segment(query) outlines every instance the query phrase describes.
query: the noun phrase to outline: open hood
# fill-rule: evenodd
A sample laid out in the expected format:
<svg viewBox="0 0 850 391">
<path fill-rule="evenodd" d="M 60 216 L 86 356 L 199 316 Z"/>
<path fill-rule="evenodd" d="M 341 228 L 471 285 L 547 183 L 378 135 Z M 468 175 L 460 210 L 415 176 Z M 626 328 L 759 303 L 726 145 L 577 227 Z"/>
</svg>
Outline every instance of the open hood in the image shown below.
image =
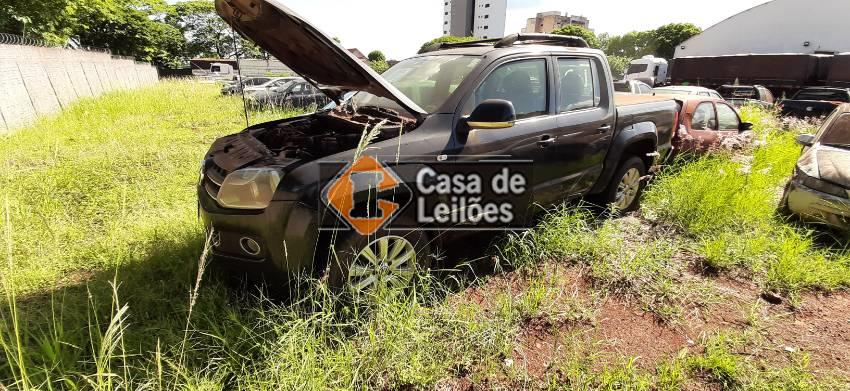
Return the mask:
<svg viewBox="0 0 850 391">
<path fill-rule="evenodd" d="M 311 24 L 282 4 L 280 0 L 215 0 L 217 13 L 240 34 L 260 46 L 305 79 L 317 86 L 327 95 L 339 103 L 346 92 L 353 91 L 363 91 L 395 101 L 411 114 L 420 119 L 427 113 L 369 67 Z"/>
</svg>

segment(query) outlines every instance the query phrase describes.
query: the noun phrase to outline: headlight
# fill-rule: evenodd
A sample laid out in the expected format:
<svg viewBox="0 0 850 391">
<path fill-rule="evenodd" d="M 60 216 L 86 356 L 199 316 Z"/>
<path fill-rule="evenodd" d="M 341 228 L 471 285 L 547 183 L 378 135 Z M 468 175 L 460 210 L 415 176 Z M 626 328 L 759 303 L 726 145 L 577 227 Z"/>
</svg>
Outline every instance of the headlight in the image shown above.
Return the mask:
<svg viewBox="0 0 850 391">
<path fill-rule="evenodd" d="M 265 209 L 270 205 L 276 190 L 282 178 L 280 172 L 271 168 L 249 168 L 235 171 L 227 176 L 222 185 L 217 198 L 219 203 L 225 208 L 240 209 Z"/>
</svg>

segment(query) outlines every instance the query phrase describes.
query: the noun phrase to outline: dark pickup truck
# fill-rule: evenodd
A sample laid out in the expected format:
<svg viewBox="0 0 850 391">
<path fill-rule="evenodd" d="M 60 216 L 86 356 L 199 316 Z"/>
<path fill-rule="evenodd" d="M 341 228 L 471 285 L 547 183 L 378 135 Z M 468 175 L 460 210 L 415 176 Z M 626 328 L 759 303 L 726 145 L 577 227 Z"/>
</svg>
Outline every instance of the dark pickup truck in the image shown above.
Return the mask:
<svg viewBox="0 0 850 391">
<path fill-rule="evenodd" d="M 779 105 L 781 109 L 782 115 L 800 117 L 820 117 L 828 115 L 837 107 L 845 103 L 850 102 L 850 89 L 846 88 L 814 87 L 810 87 L 799 90 L 791 99 L 781 101 Z"/>
<path fill-rule="evenodd" d="M 212 241 L 211 255 L 221 266 L 247 273 L 262 272 L 268 282 L 306 271 L 325 276 L 332 285 L 366 292 L 379 286 L 407 286 L 416 269 L 432 265 L 440 248 L 458 243 L 456 239 L 483 229 L 474 224 L 480 216 L 461 221 L 458 226 L 427 229 L 426 222 L 445 221 L 466 209 L 488 210 L 493 202 L 504 202 L 505 198 L 483 196 L 454 208 L 435 207 L 434 214 L 413 222 L 389 217 L 409 205 L 418 219 L 424 210 L 416 201 L 405 205 L 399 198 L 411 199 L 410 193 L 440 193 L 435 202 L 453 202 L 462 196 L 450 191 L 473 192 L 479 172 L 495 164 L 499 172 L 508 172 L 527 164 L 532 175 L 526 179 L 511 176 L 511 192 L 529 188 L 522 209 L 554 205 L 566 199 L 584 196 L 625 211 L 637 208 L 648 170 L 669 153 L 679 105 L 669 98 L 638 95 L 615 98 L 609 66 L 602 51 L 590 49 L 580 38 L 548 35 L 512 35 L 507 38 L 441 46 L 395 65 L 381 76 L 277 0 L 216 0 L 217 11 L 234 29 L 269 52 L 339 104 L 335 109 L 257 125 L 216 141 L 204 159 L 198 191 L 200 212 Z M 464 177 L 431 175 L 443 164 L 449 163 Z M 376 187 L 363 186 L 355 178 L 378 178 Z M 345 169 L 325 170 L 323 164 L 341 162 Z M 494 219 L 488 221 L 514 228 L 511 221 Z M 328 229 L 326 218 L 338 221 L 338 229 Z M 513 216 L 502 209 L 500 217 Z"/>
</svg>

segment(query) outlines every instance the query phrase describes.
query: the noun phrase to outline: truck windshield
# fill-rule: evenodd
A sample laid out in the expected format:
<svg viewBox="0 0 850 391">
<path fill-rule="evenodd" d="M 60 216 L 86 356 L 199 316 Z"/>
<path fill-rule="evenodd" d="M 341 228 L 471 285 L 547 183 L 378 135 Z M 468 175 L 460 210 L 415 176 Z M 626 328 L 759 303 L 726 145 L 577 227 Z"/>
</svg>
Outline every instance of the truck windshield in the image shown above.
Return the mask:
<svg viewBox="0 0 850 391">
<path fill-rule="evenodd" d="M 844 91 L 823 89 L 812 89 L 810 90 L 802 90 L 795 96 L 794 100 L 826 101 L 848 102 L 848 93 Z"/>
<path fill-rule="evenodd" d="M 394 86 L 424 110 L 429 113 L 434 112 L 448 99 L 458 86 L 480 62 L 480 57 L 453 55 L 436 55 L 410 58 L 397 64 L 382 74 L 382 77 Z M 399 111 L 403 110 L 394 101 L 364 92 L 359 92 L 350 100 L 354 106 L 378 106 L 393 109 Z"/>
</svg>

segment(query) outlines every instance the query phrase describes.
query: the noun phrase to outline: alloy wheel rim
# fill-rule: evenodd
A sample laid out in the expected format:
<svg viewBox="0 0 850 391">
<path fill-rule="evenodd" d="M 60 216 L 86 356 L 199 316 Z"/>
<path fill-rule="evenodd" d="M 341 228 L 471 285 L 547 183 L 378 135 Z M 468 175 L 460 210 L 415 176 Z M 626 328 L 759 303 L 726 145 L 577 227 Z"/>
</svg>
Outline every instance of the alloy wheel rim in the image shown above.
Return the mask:
<svg viewBox="0 0 850 391">
<path fill-rule="evenodd" d="M 635 168 L 627 170 L 620 182 L 618 186 L 615 205 L 617 209 L 622 210 L 627 209 L 634 201 L 640 188 L 640 184 L 641 176 L 639 171 Z"/>
<path fill-rule="evenodd" d="M 377 239 L 365 246 L 357 255 L 348 270 L 348 279 L 350 288 L 355 292 L 361 293 L 375 291 L 381 289 L 400 289 L 408 286 L 416 273 L 416 253 L 414 247 L 407 239 L 397 236 L 386 236 Z"/>
</svg>

